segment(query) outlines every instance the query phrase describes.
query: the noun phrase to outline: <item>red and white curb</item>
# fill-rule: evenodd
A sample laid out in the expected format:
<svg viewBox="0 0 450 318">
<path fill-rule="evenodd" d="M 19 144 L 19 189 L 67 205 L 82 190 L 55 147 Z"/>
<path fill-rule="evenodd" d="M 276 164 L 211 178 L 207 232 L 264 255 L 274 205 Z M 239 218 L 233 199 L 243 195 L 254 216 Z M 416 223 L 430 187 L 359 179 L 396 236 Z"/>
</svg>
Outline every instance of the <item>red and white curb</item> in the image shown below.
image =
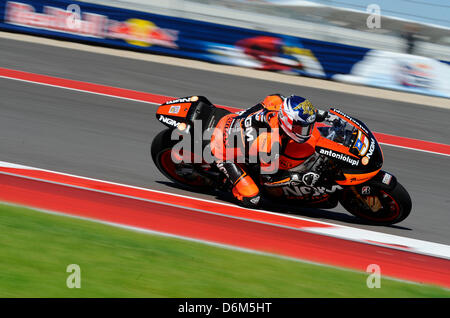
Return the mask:
<svg viewBox="0 0 450 318">
<path fill-rule="evenodd" d="M 196 212 L 219 215 L 225 217 L 272 225 L 292 229 L 373 245 L 446 259 L 450 259 L 450 246 L 442 244 L 388 234 L 320 221 L 311 220 L 306 218 L 260 210 L 247 209 L 230 204 L 160 191 L 79 176 L 12 163 L 0 161 L 0 175 L 6 175 L 82 189 L 150 202 L 159 203 L 171 206 L 188 208 Z"/>
</svg>

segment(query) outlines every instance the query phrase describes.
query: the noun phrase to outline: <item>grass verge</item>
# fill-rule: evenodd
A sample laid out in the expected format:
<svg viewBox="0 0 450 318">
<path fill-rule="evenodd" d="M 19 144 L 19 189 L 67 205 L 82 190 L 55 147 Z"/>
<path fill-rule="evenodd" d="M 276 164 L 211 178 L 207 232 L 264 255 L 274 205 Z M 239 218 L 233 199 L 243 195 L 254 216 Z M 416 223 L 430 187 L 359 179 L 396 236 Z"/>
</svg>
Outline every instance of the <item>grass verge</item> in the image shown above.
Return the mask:
<svg viewBox="0 0 450 318">
<path fill-rule="evenodd" d="M 366 285 L 367 274 L 287 260 L 275 257 L 253 254 L 177 239 L 141 233 L 87 221 L 50 214 L 40 213 L 30 209 L 0 204 L 0 297 L 220 297 L 267 297 L 272 298 L 289 297 L 450 297 L 450 291 L 433 286 L 412 284 L 386 279 L 381 279 L 381 288 L 369 289 Z M 66 281 L 71 273 L 65 271 L 69 264 L 79 264 L 81 271 L 81 288 L 67 288 Z"/>
</svg>

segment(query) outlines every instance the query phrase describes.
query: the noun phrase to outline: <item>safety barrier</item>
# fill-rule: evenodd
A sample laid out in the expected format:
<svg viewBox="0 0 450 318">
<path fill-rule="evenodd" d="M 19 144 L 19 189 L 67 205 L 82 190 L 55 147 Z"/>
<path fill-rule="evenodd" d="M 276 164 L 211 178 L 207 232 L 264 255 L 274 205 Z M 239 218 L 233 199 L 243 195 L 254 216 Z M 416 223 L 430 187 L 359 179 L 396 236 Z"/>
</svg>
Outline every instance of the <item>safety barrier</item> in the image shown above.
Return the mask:
<svg viewBox="0 0 450 318">
<path fill-rule="evenodd" d="M 0 29 L 107 46 L 195 59 L 212 62 L 314 77 L 347 81 L 357 81 L 361 84 L 383 86 L 434 95 L 450 97 L 447 78 L 449 65 L 432 59 L 419 58 L 404 64 L 405 57 L 397 56 L 395 61 L 401 61 L 396 64 L 374 64 L 384 60 L 380 56 L 387 58 L 383 51 L 375 51 L 365 48 L 303 38 L 193 20 L 83 2 L 62 0 L 35 1 L 31 0 L 4 1 L 0 5 Z M 399 73 L 391 79 L 398 82 L 386 84 L 379 80 L 372 81 L 371 69 L 383 70 L 389 75 L 393 71 Z"/>
</svg>

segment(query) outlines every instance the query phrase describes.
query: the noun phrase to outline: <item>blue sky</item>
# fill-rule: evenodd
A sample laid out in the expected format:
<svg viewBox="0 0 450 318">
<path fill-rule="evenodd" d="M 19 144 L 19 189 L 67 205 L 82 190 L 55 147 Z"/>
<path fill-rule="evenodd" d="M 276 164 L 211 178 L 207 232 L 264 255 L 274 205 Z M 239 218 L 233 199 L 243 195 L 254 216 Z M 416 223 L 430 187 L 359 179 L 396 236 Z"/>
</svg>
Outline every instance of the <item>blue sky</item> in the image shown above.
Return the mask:
<svg viewBox="0 0 450 318">
<path fill-rule="evenodd" d="M 369 4 L 376 4 L 380 6 L 382 15 L 397 17 L 415 21 L 440 25 L 450 28 L 450 0 L 366 0 L 307 0 L 312 2 L 339 7 L 349 8 L 358 10 L 365 11 Z M 271 2 L 277 2 L 277 0 L 268 0 Z"/>
</svg>

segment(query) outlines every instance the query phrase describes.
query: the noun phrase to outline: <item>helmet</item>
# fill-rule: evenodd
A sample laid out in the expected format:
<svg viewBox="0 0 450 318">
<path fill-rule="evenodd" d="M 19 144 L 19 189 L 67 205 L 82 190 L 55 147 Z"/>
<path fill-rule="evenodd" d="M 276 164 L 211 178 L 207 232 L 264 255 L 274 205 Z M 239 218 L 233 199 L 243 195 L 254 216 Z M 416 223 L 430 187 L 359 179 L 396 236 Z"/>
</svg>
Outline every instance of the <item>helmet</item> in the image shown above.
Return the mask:
<svg viewBox="0 0 450 318">
<path fill-rule="evenodd" d="M 281 127 L 286 134 L 295 141 L 299 143 L 305 142 L 310 138 L 316 119 L 316 110 L 309 100 L 299 96 L 292 95 L 289 97 L 285 98 L 279 110 L 278 115 L 279 122 Z"/>
</svg>

